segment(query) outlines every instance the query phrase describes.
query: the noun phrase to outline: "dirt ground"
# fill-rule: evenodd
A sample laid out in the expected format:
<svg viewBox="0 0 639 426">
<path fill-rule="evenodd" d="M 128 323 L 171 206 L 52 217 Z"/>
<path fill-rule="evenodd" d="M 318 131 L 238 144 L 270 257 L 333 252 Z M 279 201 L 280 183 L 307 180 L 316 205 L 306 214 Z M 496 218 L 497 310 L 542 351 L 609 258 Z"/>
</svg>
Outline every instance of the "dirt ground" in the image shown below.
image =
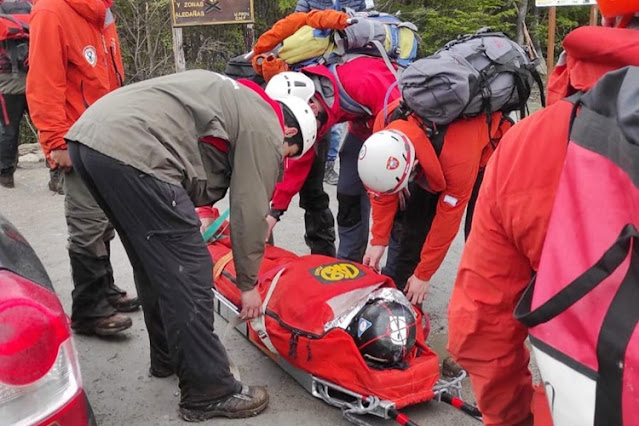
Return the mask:
<svg viewBox="0 0 639 426">
<path fill-rule="evenodd" d="M 109 340 L 80 336 L 74 338 L 79 355 L 84 385 L 100 425 L 176 425 L 185 424 L 178 418 L 177 407 L 179 396 L 176 377 L 161 379 L 149 377 L 148 341 L 141 311 L 133 314 L 133 327 L 121 337 Z M 66 245 L 66 229 L 63 211 L 63 196 L 53 194 L 46 187 L 48 176 L 47 170 L 41 164 L 19 169 L 16 174 L 16 188 L 11 190 L 0 188 L 0 211 L 12 221 L 32 244 L 48 271 L 66 312 L 70 314 L 72 285 Z M 229 425 L 347 425 L 339 410 L 331 407 L 307 393 L 289 376 L 262 353 L 251 345 L 238 333 L 233 333 L 227 341 L 228 352 L 239 368 L 246 384 L 267 384 L 271 399 L 269 407 L 261 416 L 247 420 L 214 420 L 204 424 Z M 459 234 L 444 263 L 434 278 L 425 308 L 431 317 L 432 331 L 429 342 L 439 354 L 443 356 L 447 336 L 446 313 L 449 298 L 462 248 L 463 238 Z M 403 410 L 419 425 L 449 425 L 453 426 L 478 425 L 477 421 L 443 403 L 430 402 Z M 295 201 L 276 229 L 276 244 L 298 253 L 309 253 L 303 241 L 303 214 Z M 112 260 L 118 285 L 135 295 L 131 269 L 122 247 L 118 240 L 113 248 Z M 470 403 L 474 402 L 468 383 L 464 383 L 464 396 Z M 332 202 L 332 209 L 336 211 L 335 188 L 327 186 Z M 221 334 L 227 323 L 218 318 L 215 325 Z M 373 418 L 366 419 L 378 425 L 393 423 Z"/>
</svg>

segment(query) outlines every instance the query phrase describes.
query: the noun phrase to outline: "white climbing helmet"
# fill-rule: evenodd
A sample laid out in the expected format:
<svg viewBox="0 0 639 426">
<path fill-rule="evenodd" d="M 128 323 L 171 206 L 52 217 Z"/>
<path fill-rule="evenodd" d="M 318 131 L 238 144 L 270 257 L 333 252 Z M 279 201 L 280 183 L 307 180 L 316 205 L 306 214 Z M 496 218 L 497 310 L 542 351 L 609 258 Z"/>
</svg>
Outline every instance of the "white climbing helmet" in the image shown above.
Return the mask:
<svg viewBox="0 0 639 426">
<path fill-rule="evenodd" d="M 361 181 L 369 191 L 380 194 L 396 194 L 407 186 L 415 161 L 415 150 L 409 138 L 402 132 L 395 130 L 382 130 L 369 137 L 364 143 L 360 151 L 358 161 L 358 171 Z"/>
<path fill-rule="evenodd" d="M 290 112 L 297 122 L 300 130 L 302 141 L 302 148 L 299 154 L 291 157 L 292 159 L 298 158 L 305 154 L 313 145 L 315 143 L 317 135 L 317 123 L 315 115 L 308 103 L 298 97 L 289 95 L 276 100 L 282 105 L 285 118 L 287 116 L 286 109 Z"/>
<path fill-rule="evenodd" d="M 291 95 L 299 98 L 308 103 L 315 92 L 315 87 L 312 80 L 304 74 L 300 72 L 285 71 L 273 76 L 269 81 L 265 89 L 266 94 L 273 99 L 278 100 L 283 97 Z"/>
</svg>

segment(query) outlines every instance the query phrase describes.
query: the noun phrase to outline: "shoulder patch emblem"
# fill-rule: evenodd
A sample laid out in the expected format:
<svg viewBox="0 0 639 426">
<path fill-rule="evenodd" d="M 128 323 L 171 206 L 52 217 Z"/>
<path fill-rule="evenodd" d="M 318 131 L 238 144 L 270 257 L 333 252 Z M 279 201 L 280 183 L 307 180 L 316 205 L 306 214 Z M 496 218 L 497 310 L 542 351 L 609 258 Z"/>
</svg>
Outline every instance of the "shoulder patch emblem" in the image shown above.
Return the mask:
<svg viewBox="0 0 639 426">
<path fill-rule="evenodd" d="M 84 48 L 83 53 L 84 57 L 89 64 L 93 67 L 95 67 L 97 63 L 97 55 L 96 48 L 93 46 L 89 45 Z"/>
</svg>

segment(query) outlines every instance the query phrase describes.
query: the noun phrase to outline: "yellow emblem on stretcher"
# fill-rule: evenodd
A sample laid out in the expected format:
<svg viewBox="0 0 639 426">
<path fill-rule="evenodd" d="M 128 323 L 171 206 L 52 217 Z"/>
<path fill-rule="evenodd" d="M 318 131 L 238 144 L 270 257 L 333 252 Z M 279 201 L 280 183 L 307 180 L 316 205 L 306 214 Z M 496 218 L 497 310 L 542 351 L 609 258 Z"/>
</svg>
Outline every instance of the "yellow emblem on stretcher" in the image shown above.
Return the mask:
<svg viewBox="0 0 639 426">
<path fill-rule="evenodd" d="M 314 268 L 310 271 L 313 276 L 321 282 L 325 284 L 334 283 L 339 281 L 354 280 L 365 275 L 363 271 L 354 264 L 347 262 L 338 262 L 324 265 Z"/>
</svg>

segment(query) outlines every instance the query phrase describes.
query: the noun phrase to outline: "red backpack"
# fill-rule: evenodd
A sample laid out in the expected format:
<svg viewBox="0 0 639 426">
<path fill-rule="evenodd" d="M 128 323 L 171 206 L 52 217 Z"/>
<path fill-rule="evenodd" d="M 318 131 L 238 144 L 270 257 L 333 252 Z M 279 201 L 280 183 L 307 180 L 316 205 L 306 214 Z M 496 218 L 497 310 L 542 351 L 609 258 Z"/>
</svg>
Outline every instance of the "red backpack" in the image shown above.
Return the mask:
<svg viewBox="0 0 639 426">
<path fill-rule="evenodd" d="M 4 2 L 0 3 L 0 73 L 9 73 L 26 72 L 28 68 L 29 36 L 29 30 L 30 12 L 32 7 L 31 3 L 25 0 L 13 2 Z"/>
<path fill-rule="evenodd" d="M 568 99 L 575 103 L 566 157 L 536 277 L 521 298 L 514 315 L 530 328 L 530 338 L 556 426 L 572 425 L 589 426 L 639 425 L 639 276 L 639 112 L 639 67 L 628 67 L 605 75 L 590 91 Z"/>
</svg>

